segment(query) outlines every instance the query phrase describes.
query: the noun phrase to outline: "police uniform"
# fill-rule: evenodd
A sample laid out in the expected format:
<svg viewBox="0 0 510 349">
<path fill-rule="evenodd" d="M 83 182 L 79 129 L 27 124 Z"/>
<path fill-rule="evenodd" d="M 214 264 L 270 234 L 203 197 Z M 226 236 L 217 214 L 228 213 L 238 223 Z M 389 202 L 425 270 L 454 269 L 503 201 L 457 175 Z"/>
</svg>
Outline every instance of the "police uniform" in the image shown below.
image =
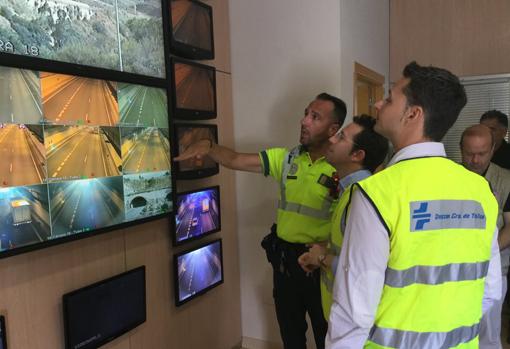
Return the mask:
<svg viewBox="0 0 510 349">
<path fill-rule="evenodd" d="M 501 277 L 496 224 L 497 204 L 486 180 L 445 158 L 444 146 L 440 143 L 424 142 L 405 147 L 395 155 L 386 169 L 356 184 L 356 189 L 352 194 L 350 210 L 337 272 L 333 303 L 327 340 L 328 348 L 454 348 L 478 348 L 478 334 L 482 311 L 501 295 Z"/>
<path fill-rule="evenodd" d="M 324 340 L 327 329 L 327 323 L 323 315 L 320 296 L 320 271 L 317 270 L 310 274 L 305 273 L 297 262 L 297 258 L 308 249 L 305 244 L 328 241 L 331 226 L 330 219 L 337 202 L 330 194 L 328 180 L 335 170 L 323 157 L 312 162 L 309 154 L 302 145 L 290 150 L 283 148 L 272 148 L 261 152 L 260 156 L 264 175 L 273 177 L 280 185 L 280 196 L 278 206 L 276 235 L 274 251 L 267 255 L 273 265 L 273 277 L 274 283 L 273 294 L 275 301 L 276 312 L 282 338 L 285 348 L 290 349 L 306 348 L 306 331 L 307 327 L 305 316 L 307 312 L 311 320 L 317 349 L 324 348 Z"/>
</svg>

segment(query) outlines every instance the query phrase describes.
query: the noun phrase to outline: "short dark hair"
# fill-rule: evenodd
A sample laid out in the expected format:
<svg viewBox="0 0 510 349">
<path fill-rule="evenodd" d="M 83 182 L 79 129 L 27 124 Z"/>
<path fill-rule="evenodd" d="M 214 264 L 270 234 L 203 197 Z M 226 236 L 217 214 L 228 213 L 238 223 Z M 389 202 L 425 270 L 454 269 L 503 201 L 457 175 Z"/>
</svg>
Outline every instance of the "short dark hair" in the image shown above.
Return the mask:
<svg viewBox="0 0 510 349">
<path fill-rule="evenodd" d="M 506 128 L 508 128 L 508 116 L 502 112 L 498 110 L 489 110 L 484 113 L 480 118 L 480 123 L 485 120 L 492 119 L 496 119 L 498 123 L 502 126 Z"/>
<path fill-rule="evenodd" d="M 406 97 L 409 106 L 413 105 L 422 107 L 425 113 L 424 130 L 424 135 L 434 141 L 439 142 L 456 121 L 460 112 L 467 102 L 467 98 L 465 90 L 457 76 L 444 69 L 430 66 L 426 67 L 418 65 L 414 60 L 406 66 L 403 71 L 403 76 L 411 81 L 403 88 L 403 92 Z"/>
<path fill-rule="evenodd" d="M 333 111 L 333 115 L 336 123 L 338 123 L 341 127 L 345 121 L 347 110 L 345 102 L 339 98 L 338 98 L 327 93 L 323 92 L 316 96 L 317 101 L 318 100 L 329 101 L 333 103 L 334 107 Z"/>
<path fill-rule="evenodd" d="M 357 134 L 353 137 L 353 148 L 351 152 L 358 150 L 364 150 L 365 154 L 365 157 L 362 164 L 364 168 L 374 172 L 378 166 L 382 164 L 387 155 L 389 146 L 387 139 L 374 131 L 374 126 L 376 122 L 374 118 L 365 114 L 353 117 L 353 122 L 362 127 L 362 131 Z"/>
</svg>

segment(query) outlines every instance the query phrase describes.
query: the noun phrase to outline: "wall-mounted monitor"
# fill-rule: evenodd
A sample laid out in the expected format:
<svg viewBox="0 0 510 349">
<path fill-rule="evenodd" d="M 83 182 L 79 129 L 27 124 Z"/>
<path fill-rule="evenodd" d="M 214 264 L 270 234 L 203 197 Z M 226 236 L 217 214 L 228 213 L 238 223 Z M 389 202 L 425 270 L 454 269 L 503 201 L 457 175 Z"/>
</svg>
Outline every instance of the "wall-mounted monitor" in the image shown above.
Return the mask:
<svg viewBox="0 0 510 349">
<path fill-rule="evenodd" d="M 166 89 L 157 87 L 7 67 L 0 67 L 0 84 L 3 92 L 0 96 L 0 149 L 3 149 L 0 167 L 0 258 L 10 255 L 110 230 L 121 225 L 165 215 L 173 210 L 168 106 Z"/>
<path fill-rule="evenodd" d="M 0 316 L 0 349 L 8 349 L 7 344 L 7 336 L 5 322 L 5 318 L 4 316 Z"/>
<path fill-rule="evenodd" d="M 65 342 L 65 349 L 94 349 L 114 339 L 138 326 L 146 321 L 146 296 L 145 265 L 85 287 L 63 295 L 63 307 Z"/>
<path fill-rule="evenodd" d="M 0 24 L 0 52 L 60 62 L 64 62 L 161 78 L 165 78 L 165 65 L 163 33 L 162 6 L 160 0 L 108 1 L 55 1 L 0 0 Z M 16 60 L 15 56 L 10 59 Z"/>
<path fill-rule="evenodd" d="M 208 140 L 211 142 L 218 143 L 218 130 L 216 125 L 198 124 L 174 124 L 174 132 L 175 134 L 177 155 L 181 154 L 191 145 L 202 140 Z M 201 178 L 217 174 L 219 171 L 219 164 L 208 156 L 204 157 L 199 159 L 193 158 L 177 162 L 175 162 L 177 179 L 192 179 Z"/>
<path fill-rule="evenodd" d="M 224 282 L 223 269 L 222 241 L 219 239 L 193 249 L 174 255 L 175 298 L 175 302 L 177 306 L 181 305 L 219 285 Z"/>
<path fill-rule="evenodd" d="M 171 35 L 170 44 L 172 52 L 180 56 L 192 59 L 214 59 L 213 20 L 212 7 L 199 1 L 191 0 L 170 0 L 170 18 L 172 31 Z"/>
<path fill-rule="evenodd" d="M 172 80 L 173 116 L 180 119 L 193 119 L 195 120 L 215 118 L 217 114 L 216 91 L 216 83 L 215 68 L 210 66 L 172 58 Z"/>
<path fill-rule="evenodd" d="M 175 217 L 175 227 L 174 244 L 181 244 L 187 241 L 197 239 L 209 234 L 219 231 L 221 227 L 220 200 L 220 195 L 219 186 L 214 186 L 197 190 L 185 192 L 177 194 Z"/>
</svg>

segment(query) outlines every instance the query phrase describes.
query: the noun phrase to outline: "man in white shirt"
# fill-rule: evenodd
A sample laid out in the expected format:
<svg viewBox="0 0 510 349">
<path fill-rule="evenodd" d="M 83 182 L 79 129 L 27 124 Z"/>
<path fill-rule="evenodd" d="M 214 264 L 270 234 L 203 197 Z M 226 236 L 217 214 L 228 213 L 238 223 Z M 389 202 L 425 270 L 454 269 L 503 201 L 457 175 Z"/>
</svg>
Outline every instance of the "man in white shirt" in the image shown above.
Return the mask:
<svg viewBox="0 0 510 349">
<path fill-rule="evenodd" d="M 326 347 L 335 349 L 346 348 L 451 348 L 465 343 L 477 348 L 480 314 L 501 296 L 501 275 L 496 223 L 497 204 L 485 180 L 447 159 L 441 140 L 456 120 L 467 100 L 464 89 L 456 76 L 445 70 L 433 67 L 423 67 L 413 62 L 404 69 L 402 78 L 392 87 L 388 97 L 376 104 L 378 112 L 375 130 L 390 140 L 396 152 L 386 169 L 358 183 L 358 190 L 354 190 L 336 277 Z"/>
</svg>

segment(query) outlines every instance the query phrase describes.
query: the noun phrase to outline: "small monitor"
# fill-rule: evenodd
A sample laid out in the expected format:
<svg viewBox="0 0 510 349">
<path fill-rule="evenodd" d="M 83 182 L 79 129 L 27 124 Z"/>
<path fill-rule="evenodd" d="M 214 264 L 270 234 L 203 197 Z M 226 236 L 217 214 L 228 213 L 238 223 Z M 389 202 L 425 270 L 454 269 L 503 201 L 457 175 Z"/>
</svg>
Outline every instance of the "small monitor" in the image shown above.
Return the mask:
<svg viewBox="0 0 510 349">
<path fill-rule="evenodd" d="M 179 306 L 223 283 L 222 241 L 219 239 L 193 249 L 174 255 L 175 296 L 176 305 Z"/>
<path fill-rule="evenodd" d="M 215 68 L 210 66 L 172 58 L 172 80 L 173 113 L 174 117 L 180 119 L 191 119 L 195 120 L 215 118 L 217 114 L 216 91 L 216 83 Z"/>
<path fill-rule="evenodd" d="M 191 59 L 214 59 L 213 20 L 212 7 L 196 0 L 172 0 L 170 3 L 170 18 L 172 31 L 170 41 L 171 51 L 177 55 Z"/>
<path fill-rule="evenodd" d="M 208 140 L 211 142 L 218 143 L 218 130 L 216 125 L 198 124 L 174 124 L 175 138 L 177 141 L 177 155 L 180 155 L 187 150 L 189 146 L 202 140 Z M 204 157 L 199 159 L 193 158 L 181 161 L 175 163 L 176 167 L 176 175 L 177 179 L 193 179 L 206 177 L 214 175 L 219 172 L 219 164 L 208 156 Z"/>
<path fill-rule="evenodd" d="M 0 349 L 7 349 L 7 338 L 5 322 L 5 318 L 4 316 L 0 316 Z"/>
<path fill-rule="evenodd" d="M 145 277 L 145 265 L 137 268 L 88 286 L 63 295 L 63 305 L 66 349 L 89 349 L 96 348 L 118 337 L 146 321 L 146 300 Z"/>
<path fill-rule="evenodd" d="M 175 217 L 175 227 L 174 244 L 178 245 L 190 240 L 198 239 L 206 235 L 214 233 L 221 229 L 220 198 L 219 186 L 215 186 L 177 194 L 177 203 Z"/>
</svg>

